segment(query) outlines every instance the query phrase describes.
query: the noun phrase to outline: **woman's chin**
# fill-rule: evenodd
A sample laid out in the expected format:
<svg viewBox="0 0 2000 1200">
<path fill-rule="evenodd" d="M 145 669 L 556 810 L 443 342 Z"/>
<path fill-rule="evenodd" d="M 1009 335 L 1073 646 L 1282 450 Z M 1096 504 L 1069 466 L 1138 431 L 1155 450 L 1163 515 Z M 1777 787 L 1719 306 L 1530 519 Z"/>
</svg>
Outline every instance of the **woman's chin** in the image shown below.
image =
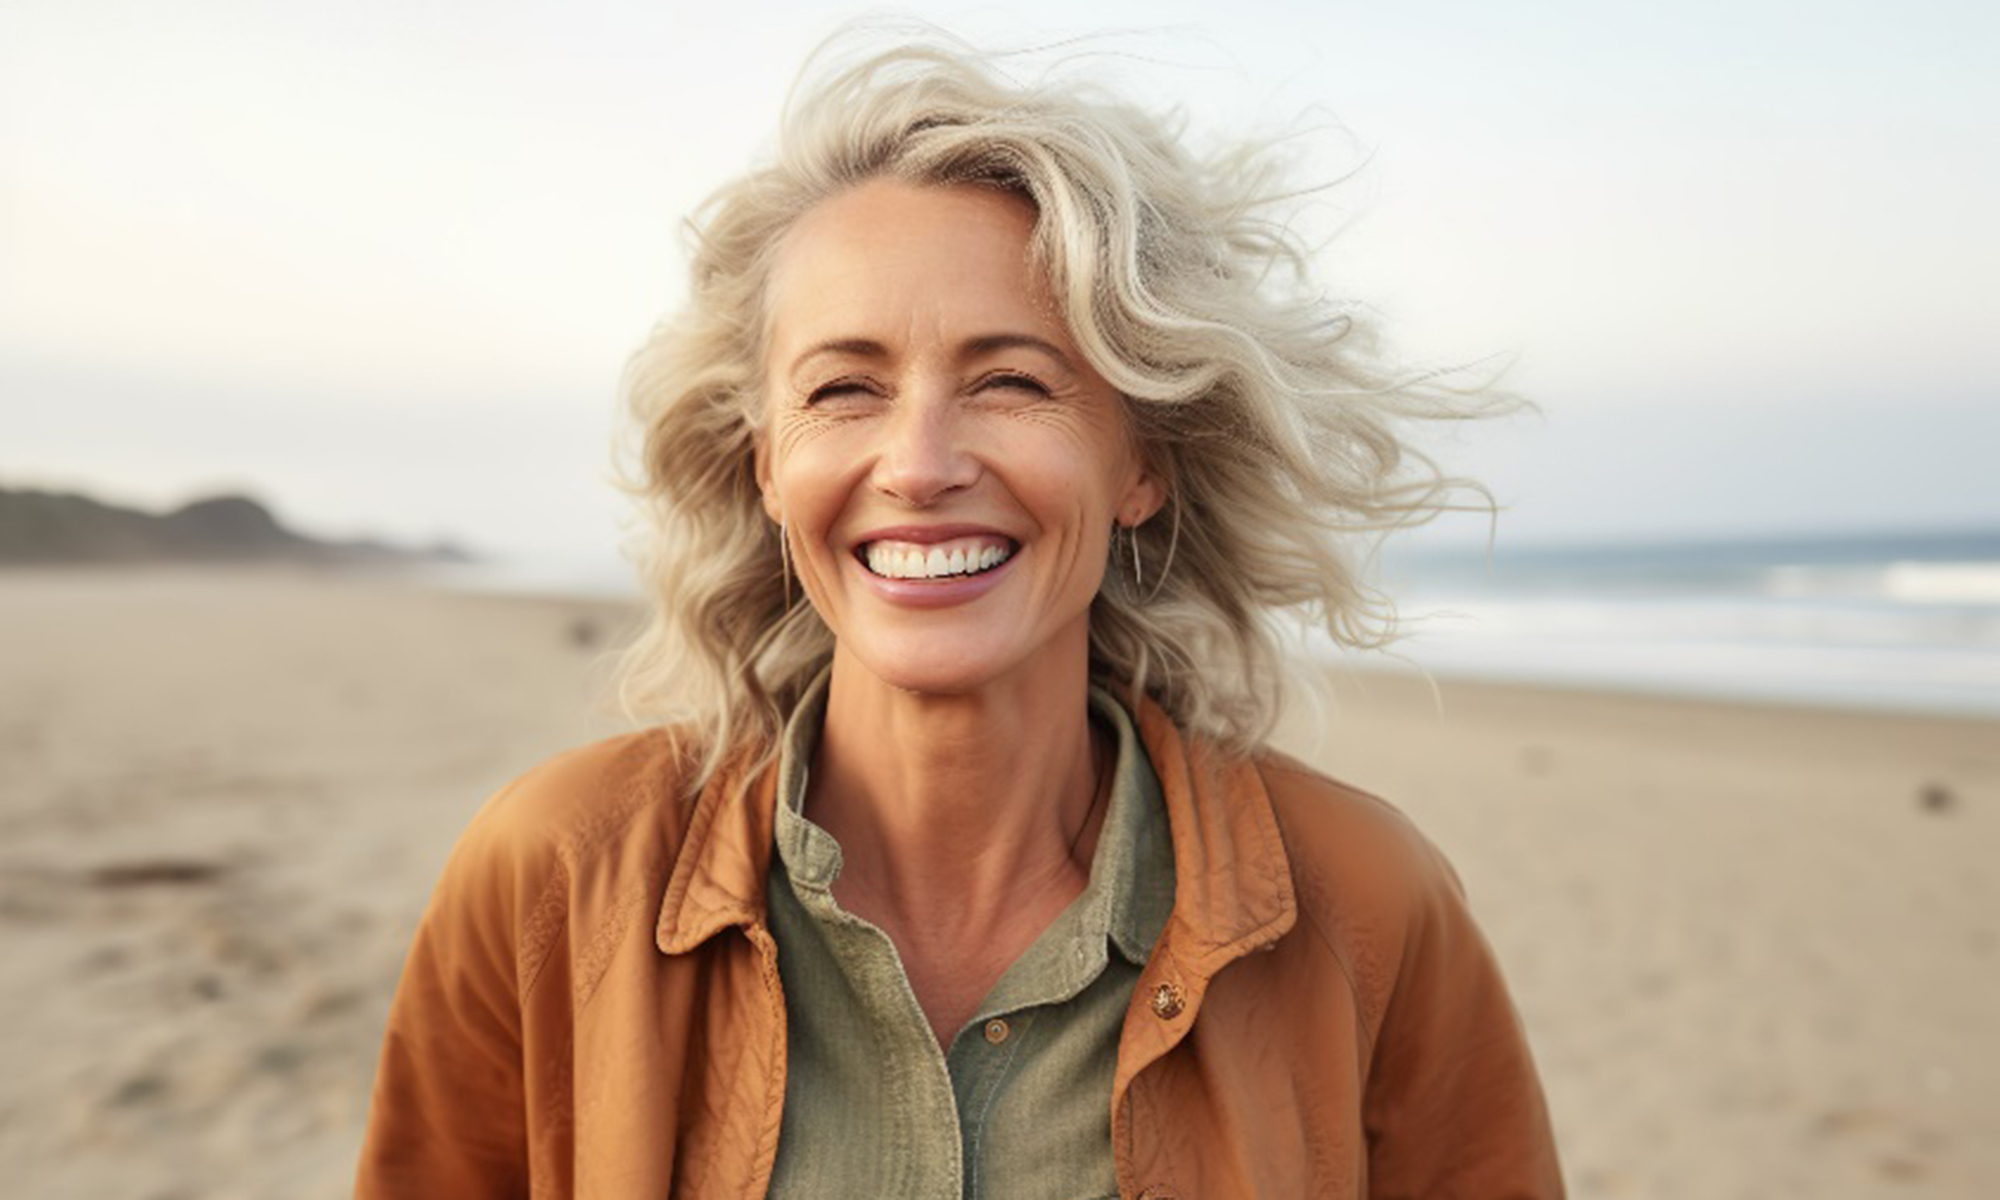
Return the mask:
<svg viewBox="0 0 2000 1200">
<path fill-rule="evenodd" d="M 914 610 L 866 602 L 846 607 L 835 626 L 837 662 L 844 660 L 887 686 L 909 693 L 948 695 L 970 694 L 1011 679 L 1069 676 L 1066 665 L 1087 661 L 1089 642 L 1088 597 L 1065 601 L 1059 606 L 1001 602 L 1006 598 L 998 592 L 985 597 L 985 602 Z"/>
<path fill-rule="evenodd" d="M 887 663 L 863 663 L 869 675 L 890 688 L 914 694 L 943 696 L 973 694 L 1005 673 L 994 665 L 974 660 L 946 663 L 932 662 L 920 665 L 899 661 Z"/>
<path fill-rule="evenodd" d="M 926 633 L 907 632 L 887 638 L 843 639 L 836 655 L 887 687 L 910 693 L 933 695 L 960 695 L 976 692 L 1011 673 L 1019 664 L 1020 655 L 1007 653 L 997 639 L 937 630 Z"/>
</svg>

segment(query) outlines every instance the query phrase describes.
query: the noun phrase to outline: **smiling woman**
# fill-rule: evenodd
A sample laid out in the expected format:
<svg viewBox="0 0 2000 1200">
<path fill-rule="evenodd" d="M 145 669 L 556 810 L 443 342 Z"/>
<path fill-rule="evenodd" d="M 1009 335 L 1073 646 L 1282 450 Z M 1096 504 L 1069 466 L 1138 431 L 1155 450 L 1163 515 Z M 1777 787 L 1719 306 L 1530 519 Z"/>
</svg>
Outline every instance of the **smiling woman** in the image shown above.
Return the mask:
<svg viewBox="0 0 2000 1200">
<path fill-rule="evenodd" d="M 926 186 L 877 178 L 828 199 L 790 229 L 776 257 L 768 307 L 767 407 L 757 460 L 765 511 L 789 536 L 790 560 L 817 615 L 832 635 L 836 701 L 846 698 L 847 681 L 869 678 L 924 695 L 963 694 L 1004 681 L 1032 692 L 1085 695 L 1090 608 L 1102 584 L 1112 528 L 1138 526 L 1159 508 L 1162 492 L 1129 434 L 1122 399 L 1073 346 L 1029 253 L 1035 210 L 1018 196 L 984 186 Z"/>
<path fill-rule="evenodd" d="M 360 1196 L 1105 1197 L 1561 1194 L 1547 1117 L 1519 1022 L 1450 867 L 1395 809 L 1258 746 L 1278 703 L 1277 613 L 1304 613 L 1355 645 L 1387 637 L 1388 616 L 1351 567 L 1356 535 L 1426 519 L 1452 487 L 1399 440 L 1399 418 L 1465 415 L 1461 398 L 1400 380 L 1311 285 L 1308 258 L 1260 211 L 1277 187 L 1253 151 L 1197 160 L 1160 120 L 1071 81 L 1015 85 L 973 50 L 940 44 L 894 50 L 818 76 L 792 105 L 775 161 L 719 192 L 700 222 L 689 307 L 654 336 L 633 367 L 657 619 L 628 657 L 627 700 L 666 723 L 559 757 L 493 799 L 460 841 L 413 948 L 389 1027 L 358 1188 Z"/>
</svg>

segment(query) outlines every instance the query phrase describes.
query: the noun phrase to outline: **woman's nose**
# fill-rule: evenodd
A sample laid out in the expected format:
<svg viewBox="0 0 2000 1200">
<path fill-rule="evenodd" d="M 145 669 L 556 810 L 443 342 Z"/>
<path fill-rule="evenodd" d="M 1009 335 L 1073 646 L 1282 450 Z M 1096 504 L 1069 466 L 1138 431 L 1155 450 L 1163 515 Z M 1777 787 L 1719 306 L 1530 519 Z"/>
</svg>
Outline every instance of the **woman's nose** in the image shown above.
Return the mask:
<svg viewBox="0 0 2000 1200">
<path fill-rule="evenodd" d="M 921 401 L 898 407 L 883 427 L 883 440 L 878 450 L 870 480 L 879 491 L 917 507 L 928 507 L 948 493 L 971 485 L 978 478 L 980 467 L 965 441 L 965 423 L 953 404 Z"/>
</svg>

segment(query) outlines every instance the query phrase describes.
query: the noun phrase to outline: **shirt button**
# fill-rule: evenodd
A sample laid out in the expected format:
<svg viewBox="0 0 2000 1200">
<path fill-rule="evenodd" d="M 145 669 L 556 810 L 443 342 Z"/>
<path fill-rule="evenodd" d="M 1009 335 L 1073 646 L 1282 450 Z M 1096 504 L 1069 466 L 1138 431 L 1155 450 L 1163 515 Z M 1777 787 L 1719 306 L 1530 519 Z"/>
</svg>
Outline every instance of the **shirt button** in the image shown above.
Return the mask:
<svg viewBox="0 0 2000 1200">
<path fill-rule="evenodd" d="M 1150 1005 L 1156 1016 L 1165 1020 L 1171 1020 L 1181 1014 L 1185 1006 L 1185 992 L 1179 985 L 1171 982 L 1163 982 L 1156 987 L 1151 998 Z"/>
<path fill-rule="evenodd" d="M 983 1029 L 984 1038 L 991 1044 L 996 1046 L 1004 1042 L 1010 1034 L 1010 1028 L 1006 1020 L 995 1018 L 986 1022 Z"/>
</svg>

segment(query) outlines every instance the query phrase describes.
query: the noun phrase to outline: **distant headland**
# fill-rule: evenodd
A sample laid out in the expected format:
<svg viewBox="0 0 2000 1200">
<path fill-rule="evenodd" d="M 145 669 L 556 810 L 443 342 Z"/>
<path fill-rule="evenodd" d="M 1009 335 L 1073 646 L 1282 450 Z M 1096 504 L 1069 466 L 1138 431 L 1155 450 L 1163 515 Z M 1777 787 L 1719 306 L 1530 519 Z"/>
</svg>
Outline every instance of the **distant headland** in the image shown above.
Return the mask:
<svg viewBox="0 0 2000 1200">
<path fill-rule="evenodd" d="M 341 541 L 317 539 L 285 527 L 263 503 L 245 495 L 228 494 L 197 499 L 170 511 L 156 513 L 110 504 L 82 494 L 0 488 L 0 567 L 98 564 L 239 563 L 263 562 L 332 565 L 388 565 L 472 561 L 474 556 L 449 541 L 410 548 L 372 539 Z"/>
</svg>

